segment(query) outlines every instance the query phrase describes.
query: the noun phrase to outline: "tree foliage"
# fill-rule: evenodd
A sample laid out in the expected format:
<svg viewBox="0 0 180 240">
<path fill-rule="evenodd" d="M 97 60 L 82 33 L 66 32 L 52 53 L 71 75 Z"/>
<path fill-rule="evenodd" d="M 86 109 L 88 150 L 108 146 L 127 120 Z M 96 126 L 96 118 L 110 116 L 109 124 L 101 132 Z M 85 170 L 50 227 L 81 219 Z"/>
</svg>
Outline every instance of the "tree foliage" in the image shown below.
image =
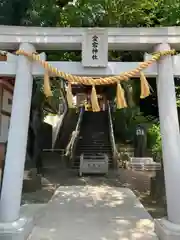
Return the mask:
<svg viewBox="0 0 180 240">
<path fill-rule="evenodd" d="M 7 25 L 23 25 L 24 21 L 24 17 L 25 17 L 27 12 L 30 7 L 31 9 L 31 0 L 24 0 L 26 1 L 20 0 L 1 0 L 0 5 L 0 24 Z"/>
<path fill-rule="evenodd" d="M 154 26 L 159 26 L 180 25 L 180 0 L 103 0 L 32 0 L 1 0 L 0 5 L 0 24 L 20 25 L 43 26 L 59 26 L 82 27 L 136 27 L 145 26 L 149 27 Z"/>
</svg>

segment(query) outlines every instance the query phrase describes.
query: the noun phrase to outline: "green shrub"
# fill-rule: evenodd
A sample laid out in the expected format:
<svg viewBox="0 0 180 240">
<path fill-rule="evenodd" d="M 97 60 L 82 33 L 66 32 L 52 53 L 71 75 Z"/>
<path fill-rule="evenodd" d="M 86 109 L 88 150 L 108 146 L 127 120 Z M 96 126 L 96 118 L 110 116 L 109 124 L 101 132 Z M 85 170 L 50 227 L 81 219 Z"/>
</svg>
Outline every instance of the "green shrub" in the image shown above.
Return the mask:
<svg viewBox="0 0 180 240">
<path fill-rule="evenodd" d="M 157 124 L 153 124 L 148 130 L 147 137 L 148 148 L 151 149 L 153 155 L 155 159 L 159 160 L 160 158 L 161 160 L 162 154 L 162 147 L 161 140 L 160 125 L 159 123 L 155 123 Z"/>
<path fill-rule="evenodd" d="M 133 107 L 131 108 L 116 110 L 113 114 L 113 119 L 114 131 L 116 139 L 117 139 L 124 143 L 131 142 L 133 142 L 134 137 L 137 125 L 140 124 L 146 129 L 148 129 L 152 124 L 152 122 L 139 111 L 141 110 L 137 107 Z"/>
</svg>

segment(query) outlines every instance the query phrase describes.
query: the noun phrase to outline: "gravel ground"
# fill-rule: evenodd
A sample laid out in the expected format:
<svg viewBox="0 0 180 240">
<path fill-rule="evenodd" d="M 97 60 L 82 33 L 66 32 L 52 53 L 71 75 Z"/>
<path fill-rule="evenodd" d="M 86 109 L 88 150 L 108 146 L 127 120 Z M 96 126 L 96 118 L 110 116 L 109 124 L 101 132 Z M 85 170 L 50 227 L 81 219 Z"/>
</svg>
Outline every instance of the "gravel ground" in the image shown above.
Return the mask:
<svg viewBox="0 0 180 240">
<path fill-rule="evenodd" d="M 134 192 L 141 201 L 145 207 L 153 217 L 160 217 L 164 216 L 165 211 L 164 206 L 160 203 L 153 201 L 152 200 L 149 195 L 150 185 L 150 175 L 146 174 L 134 172 L 130 170 L 119 169 L 118 171 L 110 171 L 108 175 L 104 177 L 102 176 L 86 176 L 79 179 L 77 172 L 73 170 L 67 170 L 66 166 L 60 160 L 58 155 L 52 159 L 48 157 L 44 162 L 45 167 L 43 176 L 41 180 L 42 185 L 41 189 L 31 192 L 22 194 L 22 204 L 29 203 L 46 203 L 50 200 L 58 186 L 69 186 L 74 185 L 78 186 L 83 185 L 100 186 L 104 185 L 120 187 L 128 187 L 134 191 Z"/>
<path fill-rule="evenodd" d="M 146 173 L 138 172 L 140 173 L 129 170 L 120 169 L 117 171 L 110 171 L 108 176 L 87 176 L 80 178 L 78 176 L 77 171 L 71 170 L 67 170 L 64 163 L 63 165 L 59 159 L 53 159 L 55 160 L 49 159 L 45 161 L 45 168 L 44 175 L 42 178 L 42 187 L 41 189 L 31 193 L 23 193 L 22 198 L 22 203 L 44 203 L 48 202 L 51 198 L 55 190 L 60 186 L 69 186 L 74 185 L 78 186 L 83 185 L 100 186 L 105 185 L 119 187 L 128 187 L 133 190 L 136 195 L 140 200 L 151 215 L 155 218 L 163 217 L 165 213 L 164 207 L 162 204 L 152 200 L 149 194 L 150 186 L 150 175 Z"/>
</svg>

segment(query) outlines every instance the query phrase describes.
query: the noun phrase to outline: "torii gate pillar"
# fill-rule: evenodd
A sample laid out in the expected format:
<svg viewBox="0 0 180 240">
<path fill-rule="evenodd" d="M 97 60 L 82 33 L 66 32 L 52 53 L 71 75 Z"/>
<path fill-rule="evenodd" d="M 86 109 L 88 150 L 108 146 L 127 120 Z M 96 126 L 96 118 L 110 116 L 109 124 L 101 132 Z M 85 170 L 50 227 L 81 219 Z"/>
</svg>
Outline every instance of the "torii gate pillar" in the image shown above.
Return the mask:
<svg viewBox="0 0 180 240">
<path fill-rule="evenodd" d="M 158 66 L 157 89 L 159 110 L 160 124 L 162 139 L 163 160 L 165 180 L 167 203 L 167 219 L 157 220 L 155 226 L 158 237 L 162 240 L 176 240 L 180 239 L 180 203 L 179 205 L 180 197 L 180 137 L 179 126 L 177 110 L 175 89 L 173 67 L 172 58 L 169 54 L 169 56 L 162 57 L 159 61 Z M 155 51 L 159 51 L 170 50 L 170 46 L 167 44 L 159 44 L 155 50 Z"/>
<path fill-rule="evenodd" d="M 21 234 L 24 234 L 25 225 L 31 221 L 24 218 L 20 218 L 20 209 L 22 188 L 24 171 L 24 166 L 26 153 L 28 130 L 30 110 L 32 93 L 33 79 L 31 66 L 31 62 L 27 58 L 23 56 L 19 56 L 17 62 L 17 66 L 15 86 L 14 90 L 12 110 L 10 124 L 6 157 L 4 173 L 2 188 L 1 192 L 0 207 L 0 239 L 11 239 L 15 240 L 24 239 Z M 19 48 L 31 53 L 35 51 L 34 47 L 30 44 L 26 43 L 22 43 Z"/>
</svg>

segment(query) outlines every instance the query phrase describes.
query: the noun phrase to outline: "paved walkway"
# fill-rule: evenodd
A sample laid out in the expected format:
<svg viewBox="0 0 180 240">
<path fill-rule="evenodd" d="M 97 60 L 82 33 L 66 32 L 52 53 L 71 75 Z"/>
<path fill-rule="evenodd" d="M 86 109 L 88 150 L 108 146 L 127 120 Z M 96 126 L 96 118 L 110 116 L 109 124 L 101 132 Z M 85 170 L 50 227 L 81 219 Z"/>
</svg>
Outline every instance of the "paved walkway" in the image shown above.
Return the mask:
<svg viewBox="0 0 180 240">
<path fill-rule="evenodd" d="M 43 210 L 44 212 L 39 219 L 38 218 L 36 224 L 28 240 L 158 240 L 153 231 L 153 222 L 150 216 L 137 199 L 130 189 L 110 186 L 93 186 L 87 185 L 85 186 L 63 186 L 58 188 L 53 198 L 52 199 Z"/>
</svg>

